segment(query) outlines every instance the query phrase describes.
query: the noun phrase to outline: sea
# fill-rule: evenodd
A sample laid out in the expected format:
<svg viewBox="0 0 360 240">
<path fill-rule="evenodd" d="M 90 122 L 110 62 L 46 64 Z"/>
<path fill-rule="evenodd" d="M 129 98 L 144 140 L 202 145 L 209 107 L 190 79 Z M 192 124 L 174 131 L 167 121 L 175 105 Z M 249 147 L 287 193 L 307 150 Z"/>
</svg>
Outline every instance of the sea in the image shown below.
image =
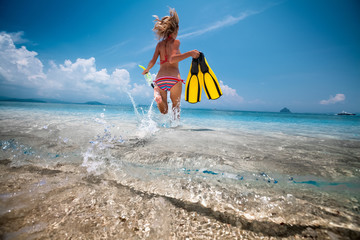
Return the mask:
<svg viewBox="0 0 360 240">
<path fill-rule="evenodd" d="M 144 105 L 138 105 L 133 101 L 131 105 L 101 105 L 13 102 L 2 101 L 0 105 L 0 178 L 2 183 L 0 189 L 0 235 L 4 239 L 225 239 L 360 239 L 360 116 L 340 116 L 332 114 L 260 112 L 186 108 L 182 106 L 179 119 L 174 118 L 172 113 L 165 115 L 160 114 L 154 102 Z"/>
</svg>

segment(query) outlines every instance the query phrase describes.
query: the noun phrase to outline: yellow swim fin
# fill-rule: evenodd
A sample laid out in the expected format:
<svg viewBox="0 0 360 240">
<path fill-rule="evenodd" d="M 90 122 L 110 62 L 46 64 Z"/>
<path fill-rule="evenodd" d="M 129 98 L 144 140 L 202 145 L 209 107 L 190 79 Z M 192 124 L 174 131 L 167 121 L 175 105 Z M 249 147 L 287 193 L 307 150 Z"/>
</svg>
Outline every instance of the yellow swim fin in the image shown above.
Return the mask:
<svg viewBox="0 0 360 240">
<path fill-rule="evenodd" d="M 206 94 L 208 98 L 213 100 L 219 98 L 222 94 L 221 88 L 219 83 L 215 75 L 209 66 L 205 58 L 204 54 L 200 52 L 199 58 L 195 59 L 193 57 L 189 73 L 187 77 L 185 92 L 185 100 L 191 103 L 196 103 L 201 101 L 202 88 L 204 88 Z"/>
<path fill-rule="evenodd" d="M 213 72 L 209 66 L 203 53 L 200 53 L 200 55 L 198 59 L 199 66 L 203 76 L 202 77 L 201 81 L 208 99 L 215 100 L 213 99 L 218 99 L 222 94 L 222 93 L 219 82 L 218 81 L 215 74 Z"/>
<path fill-rule="evenodd" d="M 190 103 L 196 103 L 201 101 L 202 83 L 203 82 L 201 79 L 202 75 L 200 71 L 199 70 L 200 68 L 198 60 L 193 58 L 192 61 L 189 73 L 187 77 L 185 89 L 185 101 L 187 101 Z M 201 74 L 199 77 L 199 73 Z"/>
</svg>

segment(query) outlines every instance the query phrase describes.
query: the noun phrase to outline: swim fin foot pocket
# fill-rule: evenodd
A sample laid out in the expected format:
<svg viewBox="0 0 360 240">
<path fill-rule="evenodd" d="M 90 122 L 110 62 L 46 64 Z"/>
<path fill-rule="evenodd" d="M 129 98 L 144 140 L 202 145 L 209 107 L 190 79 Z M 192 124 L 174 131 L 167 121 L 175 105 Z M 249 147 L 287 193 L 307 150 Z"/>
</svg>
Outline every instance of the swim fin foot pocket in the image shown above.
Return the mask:
<svg viewBox="0 0 360 240">
<path fill-rule="evenodd" d="M 189 73 L 187 78 L 185 92 L 185 100 L 191 103 L 196 103 L 201 101 L 201 96 L 202 88 L 204 88 L 206 94 L 208 99 L 214 100 L 219 98 L 222 94 L 221 88 L 216 76 L 213 72 L 209 66 L 203 53 L 201 51 L 199 58 L 195 59 L 193 57 Z"/>
</svg>

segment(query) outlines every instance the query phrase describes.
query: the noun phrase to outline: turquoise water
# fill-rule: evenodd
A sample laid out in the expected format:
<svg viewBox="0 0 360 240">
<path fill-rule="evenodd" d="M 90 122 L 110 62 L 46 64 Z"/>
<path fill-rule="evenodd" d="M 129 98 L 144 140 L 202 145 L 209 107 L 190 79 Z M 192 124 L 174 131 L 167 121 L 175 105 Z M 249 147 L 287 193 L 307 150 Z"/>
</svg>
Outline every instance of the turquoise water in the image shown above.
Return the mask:
<svg viewBox="0 0 360 240">
<path fill-rule="evenodd" d="M 2 124 L 2 132 L 24 128 L 27 124 L 27 131 L 47 130 L 51 134 L 47 137 L 51 138 L 54 131 L 50 130 L 51 126 L 58 131 L 57 142 L 72 139 L 78 146 L 73 158 L 66 158 L 78 162 L 83 161 L 82 156 L 88 144 L 100 143 L 112 141 L 121 143 L 144 139 L 159 148 L 164 148 L 168 145 L 176 145 L 176 141 L 181 142 L 189 141 L 184 131 L 195 133 L 196 145 L 190 147 L 196 151 L 208 142 L 214 142 L 225 151 L 233 151 L 233 155 L 245 153 L 238 151 L 239 145 L 244 146 L 250 145 L 254 152 L 268 148 L 267 152 L 259 153 L 258 158 L 264 158 L 266 154 L 283 159 L 282 154 L 289 155 L 284 149 L 293 143 L 292 154 L 299 154 L 306 150 L 306 158 L 319 158 L 319 152 L 332 161 L 339 155 L 334 148 L 340 149 L 348 145 L 358 146 L 360 138 L 360 116 L 339 116 L 332 114 L 322 114 L 284 113 L 233 111 L 201 109 L 190 109 L 182 108 L 181 113 L 181 121 L 172 121 L 171 117 L 160 115 L 154 106 L 111 105 L 59 104 L 38 103 L 0 102 L 1 119 L 3 122 L 13 119 L 16 125 L 7 128 Z M 313 182 L 318 176 L 307 178 L 302 177 L 312 173 L 298 173 L 294 171 L 302 179 L 301 183 L 316 186 L 338 186 L 330 180 L 318 179 L 321 183 Z M 58 160 L 67 153 L 56 151 L 57 152 L 44 153 L 38 158 L 42 158 L 46 155 Z M 76 136 L 76 131 L 85 131 L 86 127 L 94 125 L 88 133 L 94 130 L 93 136 Z M 15 144 L 15 140 L 2 137 L 3 148 Z M 164 139 L 171 136 L 171 142 L 163 144 L 155 140 L 163 134 Z M 35 146 L 29 146 L 22 149 L 26 159 Z M 245 141 L 236 142 L 236 136 L 244 134 Z M 222 167 L 208 171 L 224 174 Z M 334 144 L 319 150 L 324 142 Z M 358 188 L 357 184 L 345 183 L 343 185 Z M 283 179 L 288 177 L 278 173 L 271 173 Z M 322 172 L 320 177 L 329 177 L 328 172 Z M 214 139 L 208 140 L 211 134 L 217 135 Z M 193 174 L 200 169 L 191 168 Z M 242 173 L 251 176 L 254 172 Z M 315 144 L 311 150 L 309 144 Z M 352 157 L 352 161 L 358 157 L 356 155 Z M 341 179 L 341 174 L 334 174 Z M 245 142 L 248 135 L 249 143 Z M 345 142 L 339 144 L 336 140 Z M 217 140 L 223 143 L 218 145 Z M 267 145 L 263 140 L 269 141 Z M 64 134 L 60 130 L 64 128 Z M 78 142 L 73 138 L 79 138 Z M 263 172 L 265 168 L 258 171 Z M 327 159 L 322 159 L 325 163 Z M 134 164 L 138 164 L 135 159 Z M 291 167 L 291 162 L 287 163 Z M 257 177 L 247 177 L 255 179 Z"/>
<path fill-rule="evenodd" d="M 186 124 L 198 127 L 206 127 L 222 129 L 236 129 L 258 131 L 265 133 L 283 133 L 295 135 L 314 136 L 320 136 L 332 138 L 349 139 L 360 140 L 360 115 L 354 116 L 338 116 L 334 114 L 284 113 L 262 112 L 237 111 L 199 109 L 191 109 L 183 108 L 181 112 L 182 120 L 182 124 Z M 119 118 L 119 121 L 124 119 L 136 121 L 137 117 L 135 113 L 133 105 L 95 105 L 73 104 L 30 103 L 4 102 L 0 102 L 0 111 L 13 111 L 18 112 L 25 111 L 29 111 L 33 113 L 39 113 L 58 114 L 72 116 L 88 116 L 95 115 L 105 110 L 108 118 Z M 150 106 L 137 106 L 138 112 L 143 115 L 146 114 Z"/>
<path fill-rule="evenodd" d="M 231 111 L 181 108 L 181 121 L 173 121 L 171 115 L 161 115 L 154 105 L 145 106 L 121 105 L 123 106 L 0 102 L 0 160 L 12 167 L 32 166 L 65 174 L 69 171 L 77 172 L 66 177 L 68 183 L 75 183 L 94 176 L 104 182 L 113 181 L 137 193 L 168 200 L 176 205 L 187 206 L 194 212 L 194 203 L 201 213 L 212 211 L 225 213 L 225 219 L 240 219 L 250 227 L 255 219 L 259 223 L 269 222 L 276 231 L 284 231 L 284 222 L 290 225 L 295 224 L 300 229 L 306 226 L 337 226 L 336 231 L 344 232 L 353 231 L 358 234 L 360 230 L 359 222 L 360 196 L 360 116 L 338 116 L 331 114 L 316 114 Z M 0 194 L 2 200 L 11 209 L 32 207 L 23 203 L 15 206 L 10 204 L 12 193 L 11 189 Z M 56 190 L 59 185 L 49 183 L 61 181 L 54 176 L 55 180 L 41 180 L 38 186 Z M 155 221 L 151 216 L 154 206 L 140 210 L 149 217 L 149 222 Z M 256 237 L 259 231 L 266 235 L 269 231 L 265 229 L 253 231 Z M 106 196 L 110 195 L 105 185 L 101 192 Z M 76 190 L 81 197 L 87 193 Z M 166 226 L 171 227 L 170 222 L 163 222 Z M 131 208 L 125 211 L 130 214 Z M 227 224 L 236 225 L 233 221 Z"/>
<path fill-rule="evenodd" d="M 287 134 L 312 136 L 315 135 L 323 135 L 324 137 L 348 139 L 360 139 L 360 116 L 339 116 L 332 114 L 314 114 L 294 113 L 290 114 L 286 113 L 258 112 L 227 111 L 211 110 L 197 110 L 183 109 L 183 115 L 186 122 L 191 122 L 191 124 L 196 124 L 216 126 L 222 128 L 229 128 L 247 130 L 256 130 L 266 132 L 283 132 Z M 200 123 L 206 118 L 206 123 L 204 124 Z"/>
</svg>

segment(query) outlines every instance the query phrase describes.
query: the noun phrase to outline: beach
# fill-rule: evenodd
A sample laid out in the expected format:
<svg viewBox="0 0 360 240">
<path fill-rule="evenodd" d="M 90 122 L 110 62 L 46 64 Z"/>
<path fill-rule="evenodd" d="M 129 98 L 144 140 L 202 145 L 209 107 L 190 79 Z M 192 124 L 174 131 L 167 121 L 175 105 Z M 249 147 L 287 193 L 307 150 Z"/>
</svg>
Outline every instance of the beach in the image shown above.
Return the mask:
<svg viewBox="0 0 360 240">
<path fill-rule="evenodd" d="M 0 135 L 1 145 L 0 160 L 1 198 L 0 233 L 3 239 L 274 239 L 358 239 L 360 235 L 360 122 L 358 116 L 344 116 L 305 114 L 291 114 L 182 109 L 180 122 L 171 122 L 167 116 L 161 116 L 153 106 L 90 106 L 84 105 L 4 102 L 0 104 Z"/>
</svg>

